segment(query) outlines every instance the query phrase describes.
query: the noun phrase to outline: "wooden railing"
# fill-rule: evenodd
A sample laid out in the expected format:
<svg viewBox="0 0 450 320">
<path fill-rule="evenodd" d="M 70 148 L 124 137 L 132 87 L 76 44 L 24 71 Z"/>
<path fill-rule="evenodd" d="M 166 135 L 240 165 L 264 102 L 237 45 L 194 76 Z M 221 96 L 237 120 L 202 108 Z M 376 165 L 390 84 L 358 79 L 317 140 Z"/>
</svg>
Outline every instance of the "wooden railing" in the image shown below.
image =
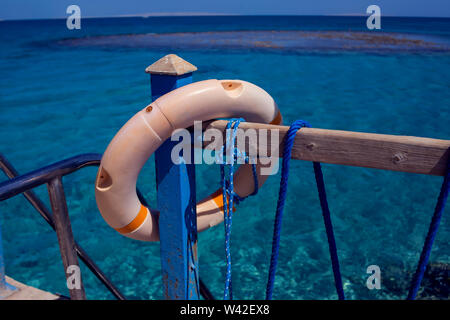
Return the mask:
<svg viewBox="0 0 450 320">
<path fill-rule="evenodd" d="M 291 158 L 309 161 L 425 174 L 443 176 L 445 171 L 445 165 L 450 153 L 450 141 L 426 138 L 365 133 L 309 128 L 302 128 L 296 136 Z M 195 179 L 195 165 L 191 164 L 174 165 L 170 159 L 170 153 L 174 143 L 167 140 L 156 154 L 158 197 L 158 205 L 160 212 L 161 257 L 164 293 L 167 299 L 198 299 L 198 290 L 196 284 L 198 280 L 197 245 Z M 192 82 L 192 73 L 197 68 L 173 54 L 160 59 L 145 70 L 151 75 L 152 96 L 153 100 L 170 91 Z M 239 125 L 239 129 L 278 130 L 280 142 L 274 146 L 274 150 L 258 150 L 259 145 L 252 145 L 248 140 L 243 151 L 248 152 L 252 149 L 258 153 L 278 156 L 283 147 L 283 139 L 289 127 L 244 122 Z M 203 130 L 212 129 L 225 130 L 228 121 L 218 120 L 204 124 Z M 202 148 L 207 148 L 208 143 L 203 142 Z M 270 141 L 267 146 L 272 145 Z"/>
<path fill-rule="evenodd" d="M 424 174 L 444 176 L 447 160 L 450 154 L 450 140 L 445 140 L 408 136 L 390 135 L 310 128 L 305 127 L 297 132 L 292 152 L 292 159 L 353 166 Z M 250 141 L 246 139 L 245 151 L 254 150 L 259 154 L 274 154 L 281 157 L 279 150 L 283 150 L 284 137 L 289 127 L 244 122 L 238 127 L 243 130 L 252 129 L 258 130 L 267 130 L 267 136 L 271 137 L 270 130 L 278 130 L 280 144 L 276 146 L 275 150 L 259 150 L 260 146 L 256 144 L 249 145 Z M 204 129 L 216 129 L 224 131 L 228 122 L 223 120 L 217 120 L 207 124 Z M 269 148 L 271 143 L 266 143 Z"/>
</svg>

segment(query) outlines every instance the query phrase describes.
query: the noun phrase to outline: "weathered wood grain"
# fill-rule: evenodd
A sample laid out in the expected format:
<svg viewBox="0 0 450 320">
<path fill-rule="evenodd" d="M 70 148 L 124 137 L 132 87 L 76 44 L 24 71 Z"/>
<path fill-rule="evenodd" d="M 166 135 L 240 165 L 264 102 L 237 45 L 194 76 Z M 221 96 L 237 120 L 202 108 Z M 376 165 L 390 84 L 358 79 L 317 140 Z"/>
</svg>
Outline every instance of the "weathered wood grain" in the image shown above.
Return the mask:
<svg viewBox="0 0 450 320">
<path fill-rule="evenodd" d="M 378 134 L 309 128 L 303 128 L 297 133 L 292 153 L 292 159 L 371 168 L 443 176 L 445 172 L 446 163 L 450 153 L 450 140 L 445 140 L 407 136 Z M 245 122 L 240 124 L 239 128 L 246 129 L 252 128 L 258 131 L 262 129 L 271 130 L 279 130 L 279 150 L 282 150 L 284 137 L 289 127 Z M 228 121 L 218 120 L 205 124 L 204 129 L 217 129 L 223 131 Z M 259 153 L 267 151 L 263 148 L 253 145 L 246 145 L 246 150 L 257 148 Z M 272 150 L 279 157 L 278 150 Z"/>
<path fill-rule="evenodd" d="M 186 61 L 178 56 L 174 54 L 170 54 L 165 56 L 151 65 L 146 68 L 145 71 L 147 73 L 154 74 L 175 76 L 179 76 L 196 71 L 197 67 Z"/>
</svg>

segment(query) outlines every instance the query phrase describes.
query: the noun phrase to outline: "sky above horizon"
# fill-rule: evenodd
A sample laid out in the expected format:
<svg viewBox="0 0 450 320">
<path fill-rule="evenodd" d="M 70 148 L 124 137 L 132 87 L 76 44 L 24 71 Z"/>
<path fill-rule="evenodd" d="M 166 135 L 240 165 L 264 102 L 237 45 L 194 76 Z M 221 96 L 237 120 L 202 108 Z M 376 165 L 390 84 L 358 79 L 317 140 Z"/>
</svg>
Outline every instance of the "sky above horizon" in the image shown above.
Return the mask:
<svg viewBox="0 0 450 320">
<path fill-rule="evenodd" d="M 393 16 L 450 17 L 450 0 L 373 0 L 369 1 L 361 0 L 317 0 L 311 1 L 289 0 L 230 0 L 224 1 L 202 0 L 172 0 L 168 1 L 142 0 L 113 1 L 102 0 L 0 0 L 0 19 L 28 19 L 61 18 L 67 17 L 66 8 L 74 3 L 80 7 L 82 17 L 104 17 L 130 15 L 156 15 L 165 14 L 169 15 L 196 14 L 228 14 L 251 15 L 289 14 L 294 15 L 366 15 L 366 8 L 373 3 L 381 7 L 381 15 Z"/>
</svg>

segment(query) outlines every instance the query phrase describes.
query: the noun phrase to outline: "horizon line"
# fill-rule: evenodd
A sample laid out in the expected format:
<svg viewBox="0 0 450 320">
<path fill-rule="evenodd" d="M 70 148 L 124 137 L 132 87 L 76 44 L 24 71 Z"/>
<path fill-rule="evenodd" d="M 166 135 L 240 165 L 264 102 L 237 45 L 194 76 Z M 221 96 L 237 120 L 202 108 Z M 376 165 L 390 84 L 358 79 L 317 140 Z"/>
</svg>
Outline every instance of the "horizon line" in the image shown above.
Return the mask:
<svg viewBox="0 0 450 320">
<path fill-rule="evenodd" d="M 368 17 L 368 14 L 358 13 L 330 14 L 249 14 L 227 13 L 199 12 L 159 12 L 157 13 L 152 13 L 130 14 L 106 16 L 90 16 L 82 17 L 82 19 L 86 19 L 131 18 L 136 17 L 147 18 L 170 17 L 210 17 L 219 16 L 223 17 L 242 16 L 300 16 L 323 17 Z M 68 17 L 56 17 L 54 18 L 20 18 L 18 19 L 0 18 L 0 21 L 15 21 L 60 20 L 64 20 Z M 381 17 L 398 18 L 435 18 L 450 19 L 450 16 L 420 16 L 398 15 L 389 15 L 385 14 Z"/>
</svg>

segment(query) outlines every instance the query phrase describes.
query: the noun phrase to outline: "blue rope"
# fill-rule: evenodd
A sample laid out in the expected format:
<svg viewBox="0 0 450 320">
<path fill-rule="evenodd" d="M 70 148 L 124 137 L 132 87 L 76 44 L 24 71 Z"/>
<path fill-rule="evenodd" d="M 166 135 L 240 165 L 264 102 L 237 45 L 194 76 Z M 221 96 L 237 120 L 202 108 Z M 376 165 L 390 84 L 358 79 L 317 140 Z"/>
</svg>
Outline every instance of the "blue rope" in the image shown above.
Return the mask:
<svg viewBox="0 0 450 320">
<path fill-rule="evenodd" d="M 448 197 L 450 186 L 450 156 L 447 163 L 446 172 L 432 219 L 429 228 L 422 251 L 420 257 L 418 265 L 411 284 L 407 298 L 409 300 L 414 300 L 417 294 L 426 269 L 431 252 L 433 243 L 439 227 L 440 222 L 445 206 Z"/>
<path fill-rule="evenodd" d="M 342 280 L 340 272 L 338 256 L 337 251 L 331 218 L 327 200 L 326 195 L 325 187 L 321 168 L 321 164 L 317 162 L 313 162 L 313 164 L 316 181 L 321 206 L 328 242 L 330 255 L 332 264 L 332 268 L 334 277 L 335 285 L 339 300 L 345 300 L 345 296 L 344 294 Z"/>
<path fill-rule="evenodd" d="M 224 300 L 232 300 L 232 270 L 230 245 L 233 208 L 233 201 L 238 204 L 247 197 L 241 197 L 234 192 L 233 178 L 234 172 L 234 162 L 240 154 L 235 144 L 238 126 L 243 119 L 231 119 L 228 123 L 226 129 L 226 139 L 224 147 L 222 149 L 222 159 L 220 167 L 223 194 L 224 214 L 225 238 L 226 270 L 226 276 L 224 294 Z M 252 163 L 252 169 L 255 186 L 252 195 L 256 194 L 258 191 L 258 179 L 256 169 L 256 165 Z M 231 147 L 231 157 L 230 161 L 225 161 L 225 155 L 228 147 Z M 229 166 L 229 172 L 228 179 L 225 178 L 225 166 Z M 249 158 L 243 153 L 245 159 L 245 163 L 249 163 Z"/>
<path fill-rule="evenodd" d="M 234 193 L 233 178 L 234 169 L 233 165 L 239 151 L 235 146 L 236 135 L 239 124 L 244 119 L 231 119 L 227 125 L 226 144 L 231 143 L 232 152 L 229 167 L 229 180 L 225 179 L 225 161 L 221 162 L 221 173 L 223 194 L 225 235 L 225 249 L 227 261 L 224 300 L 232 299 L 231 255 L 230 246 L 233 200 L 237 203 L 245 199 Z M 291 126 L 286 134 L 283 153 L 282 172 L 279 195 L 274 226 L 271 260 L 269 271 L 269 275 L 266 292 L 266 300 L 272 299 L 276 269 L 278 261 L 281 226 L 287 192 L 287 186 L 289 174 L 289 167 L 293 144 L 297 131 L 304 127 L 311 127 L 306 121 L 296 120 Z M 409 300 L 415 299 L 427 265 L 433 244 L 448 197 L 450 186 L 450 157 L 447 164 L 447 169 L 426 239 L 421 254 L 420 259 L 408 295 Z M 319 162 L 313 162 L 315 176 L 328 242 L 336 290 L 340 301 L 345 299 L 340 271 L 336 245 L 326 193 L 321 166 Z M 255 187 L 252 195 L 256 194 L 258 190 L 258 182 L 255 164 L 252 165 Z M 225 159 L 226 145 L 221 156 Z M 245 163 L 249 163 L 248 156 Z M 229 205 L 227 200 L 229 196 Z"/>
<path fill-rule="evenodd" d="M 283 154 L 282 169 L 279 195 L 274 226 L 271 260 L 270 264 L 268 281 L 266 291 L 266 299 L 271 300 L 272 298 L 276 269 L 278 261 L 281 226 L 287 192 L 287 188 L 289 173 L 289 166 L 291 157 L 292 149 L 297 131 L 304 127 L 311 127 L 306 121 L 296 120 L 290 127 L 285 137 Z M 321 167 L 319 163 L 314 162 L 313 164 L 320 202 L 327 235 L 335 282 L 335 284 L 339 299 L 345 299 L 343 289 L 335 240 L 326 195 Z"/>
</svg>

